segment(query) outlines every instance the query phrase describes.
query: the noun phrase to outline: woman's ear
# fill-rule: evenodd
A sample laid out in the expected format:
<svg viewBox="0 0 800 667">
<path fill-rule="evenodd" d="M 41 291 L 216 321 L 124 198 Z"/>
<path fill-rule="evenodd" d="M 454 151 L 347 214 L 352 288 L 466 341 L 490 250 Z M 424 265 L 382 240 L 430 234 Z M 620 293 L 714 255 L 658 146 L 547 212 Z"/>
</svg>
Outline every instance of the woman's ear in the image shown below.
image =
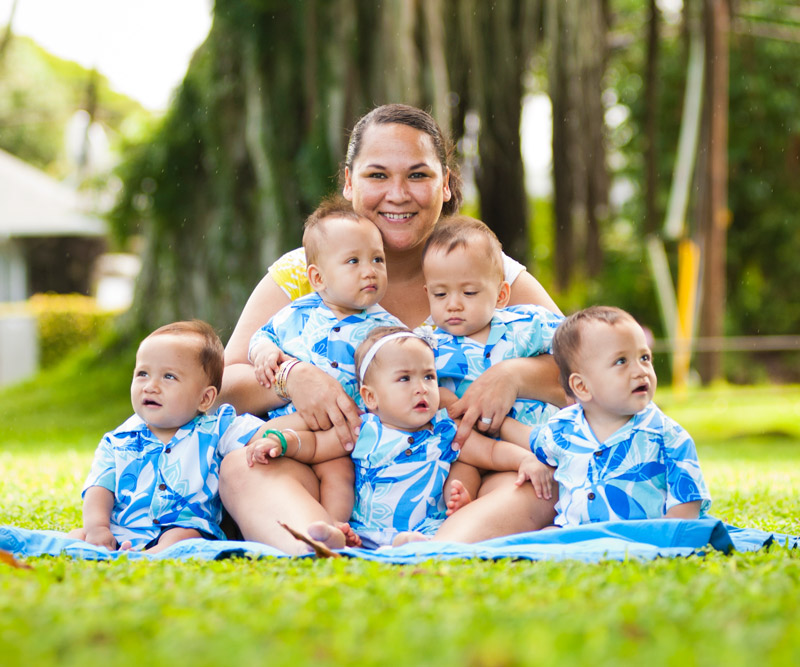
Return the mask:
<svg viewBox="0 0 800 667">
<path fill-rule="evenodd" d="M 314 264 L 309 264 L 307 267 L 307 274 L 310 286 L 316 293 L 325 287 L 323 278 L 318 266 Z"/>
<path fill-rule="evenodd" d="M 581 403 L 585 403 L 591 401 L 592 395 L 590 390 L 583 377 L 578 373 L 574 372 L 569 377 L 569 385 L 577 401 Z"/>
<path fill-rule="evenodd" d="M 452 198 L 452 193 L 449 186 L 450 170 L 448 166 L 445 170 L 444 176 L 443 199 L 444 203 L 448 201 Z"/>
<path fill-rule="evenodd" d="M 349 201 L 352 201 L 353 194 L 352 193 L 352 176 L 348 167 L 345 167 L 344 174 L 344 184 L 342 193 L 344 198 Z"/>
<path fill-rule="evenodd" d="M 506 307 L 510 299 L 510 286 L 507 281 L 503 280 L 500 285 L 496 306 L 497 309 L 501 309 Z"/>
<path fill-rule="evenodd" d="M 368 385 L 362 384 L 359 390 L 361 396 L 367 409 L 374 412 L 378 407 L 377 400 L 374 392 Z"/>
<path fill-rule="evenodd" d="M 211 408 L 215 401 L 217 396 L 217 388 L 214 386 L 207 386 L 204 390 L 198 409 L 199 412 L 204 413 Z"/>
</svg>

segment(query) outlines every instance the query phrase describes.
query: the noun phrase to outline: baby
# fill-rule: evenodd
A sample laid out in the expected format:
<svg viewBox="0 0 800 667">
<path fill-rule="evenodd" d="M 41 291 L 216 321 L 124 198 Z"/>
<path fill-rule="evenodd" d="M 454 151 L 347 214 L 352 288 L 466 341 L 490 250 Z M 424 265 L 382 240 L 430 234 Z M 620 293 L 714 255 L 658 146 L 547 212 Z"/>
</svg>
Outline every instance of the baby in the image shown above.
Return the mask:
<svg viewBox="0 0 800 667">
<path fill-rule="evenodd" d="M 439 221 L 423 249 L 423 269 L 433 322 L 436 326 L 436 365 L 440 386 L 453 392 L 459 399 L 479 375 L 489 367 L 508 359 L 550 354 L 553 335 L 563 318 L 540 306 L 526 305 L 509 306 L 510 288 L 503 275 L 501 244 L 492 230 L 483 222 L 466 216 L 456 216 Z M 462 462 L 453 467 L 452 489 L 445 490 L 451 512 L 466 504 L 477 492 L 480 482 L 479 472 L 468 469 Z M 530 426 L 543 425 L 559 408 L 541 400 L 517 399 L 508 415 Z M 497 421 L 484 415 L 483 422 L 499 427 L 505 415 L 496 415 Z M 541 392 L 550 397 L 554 391 Z M 553 389 L 557 385 L 554 372 Z"/>
<path fill-rule="evenodd" d="M 627 313 L 617 308 L 597 306 L 576 313 L 566 319 L 555 333 L 553 351 L 560 370 L 560 379 L 567 393 L 577 402 L 556 414 L 538 434 L 531 434 L 531 448 L 539 461 L 528 460 L 521 466 L 518 484 L 530 479 L 539 497 L 551 497 L 553 477 L 558 482 L 557 527 L 620 519 L 695 518 L 705 515 L 710 504 L 710 498 L 699 466 L 694 443 L 686 431 L 660 411 L 652 402 L 657 382 L 643 328 Z M 525 435 L 520 424 L 509 421 L 500 430 L 504 438 L 517 440 Z"/>
<path fill-rule="evenodd" d="M 262 385 L 275 387 L 276 392 L 283 400 L 290 401 L 285 382 L 294 365 L 300 362 L 312 363 L 336 379 L 359 407 L 363 408 L 358 391 L 354 363 L 355 349 L 371 329 L 379 325 L 396 325 L 400 322 L 377 304 L 387 289 L 387 276 L 382 238 L 378 229 L 371 221 L 354 213 L 348 201 L 332 198 L 322 202 L 305 222 L 303 240 L 307 263 L 307 274 L 314 293 L 297 299 L 274 315 L 251 339 L 249 356 L 257 378 Z M 313 466 L 319 480 L 322 506 L 339 522 L 345 525 L 352 511 L 354 474 L 351 462 L 345 457 Z M 282 428 L 305 429 L 309 428 L 298 414 L 289 419 L 283 418 L 278 423 Z M 270 412 L 271 419 L 296 412 L 294 406 L 289 402 L 283 407 Z"/>
<path fill-rule="evenodd" d="M 439 396 L 433 351 L 425 340 L 403 327 L 377 327 L 357 349 L 356 362 L 361 396 L 369 412 L 363 415 L 359 436 L 351 455 L 356 471 L 356 497 L 350 524 L 368 548 L 433 537 L 445 518 L 444 485 L 451 464 L 458 458 L 485 469 L 515 471 L 526 458 L 534 458 L 526 449 L 510 443 L 491 439 L 473 431 L 460 451 L 451 448 L 457 425 L 439 407 Z M 285 454 L 303 462 L 315 462 L 343 456 L 342 449 L 334 430 L 318 432 L 301 432 L 296 441 L 292 437 L 288 451 L 278 436 L 271 436 L 247 448 L 248 462 L 267 464 L 271 458 Z M 308 527 L 308 535 L 332 548 L 344 547 L 345 538 L 339 529 L 326 523 L 315 523 Z"/>
<path fill-rule="evenodd" d="M 264 421 L 250 415 L 237 416 L 231 405 L 222 405 L 214 415 L 204 414 L 214 402 L 221 385 L 223 369 L 223 346 L 213 328 L 205 322 L 196 320 L 170 324 L 157 329 L 143 340 L 138 348 L 131 389 L 131 399 L 135 414 L 115 430 L 106 434 L 97 448 L 91 470 L 84 487 L 83 527 L 72 531 L 69 535 L 109 549 L 141 549 L 157 552 L 178 541 L 192 538 L 225 539 L 219 525 L 222 509 L 218 491 L 219 464 L 226 454 L 258 439 L 267 430 Z"/>
</svg>

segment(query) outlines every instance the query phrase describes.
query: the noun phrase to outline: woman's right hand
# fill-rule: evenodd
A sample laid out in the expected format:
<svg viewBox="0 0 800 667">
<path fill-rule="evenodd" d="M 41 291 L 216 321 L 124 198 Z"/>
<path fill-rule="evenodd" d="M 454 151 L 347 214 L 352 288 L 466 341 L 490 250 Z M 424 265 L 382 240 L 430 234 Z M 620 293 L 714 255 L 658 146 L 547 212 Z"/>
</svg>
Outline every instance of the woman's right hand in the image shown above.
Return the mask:
<svg viewBox="0 0 800 667">
<path fill-rule="evenodd" d="M 351 451 L 356 440 L 361 421 L 359 412 L 354 402 L 343 389 L 340 383 L 320 369 L 309 363 L 301 362 L 292 368 L 287 380 L 287 392 L 294 406 L 309 428 L 314 431 L 333 429 L 342 445 L 347 451 Z"/>
</svg>

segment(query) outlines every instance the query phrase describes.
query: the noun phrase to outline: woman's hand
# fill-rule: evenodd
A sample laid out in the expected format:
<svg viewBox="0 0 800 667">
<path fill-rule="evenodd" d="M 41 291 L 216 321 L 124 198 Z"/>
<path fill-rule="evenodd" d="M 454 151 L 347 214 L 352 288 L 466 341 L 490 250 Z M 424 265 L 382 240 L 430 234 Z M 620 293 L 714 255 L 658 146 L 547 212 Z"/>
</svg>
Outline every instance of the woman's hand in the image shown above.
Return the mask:
<svg viewBox="0 0 800 667">
<path fill-rule="evenodd" d="M 298 412 L 311 431 L 324 431 L 332 428 L 343 447 L 348 451 L 352 451 L 361 422 L 359 412 L 355 404 L 338 382 L 323 371 L 306 362 L 301 362 L 294 366 L 288 376 L 287 385 L 288 394 Z"/>
<path fill-rule="evenodd" d="M 455 419 L 462 418 L 454 439 L 454 447 L 461 448 L 474 426 L 483 434 L 497 433 L 505 417 L 518 397 L 517 379 L 512 374 L 507 372 L 508 367 L 503 362 L 487 369 L 472 383 L 463 396 L 447 409 L 451 418 Z"/>
</svg>

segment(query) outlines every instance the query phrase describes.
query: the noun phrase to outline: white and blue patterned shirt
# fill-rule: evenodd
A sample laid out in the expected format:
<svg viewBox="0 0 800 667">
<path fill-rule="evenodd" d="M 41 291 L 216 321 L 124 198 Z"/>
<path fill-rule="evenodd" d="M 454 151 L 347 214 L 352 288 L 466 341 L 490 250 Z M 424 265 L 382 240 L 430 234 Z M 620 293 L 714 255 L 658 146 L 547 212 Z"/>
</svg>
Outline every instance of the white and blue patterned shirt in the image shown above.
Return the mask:
<svg viewBox="0 0 800 667">
<path fill-rule="evenodd" d="M 564 526 L 614 520 L 649 519 L 662 517 L 675 505 L 701 500 L 700 517 L 706 514 L 711 501 L 699 465 L 694 442 L 686 431 L 651 402 L 604 442 L 599 443 L 586 419 L 582 406 L 575 404 L 558 412 L 531 442 L 531 449 L 542 462 L 556 468 L 554 476 L 559 485 L 556 525 Z"/>
<path fill-rule="evenodd" d="M 354 364 L 355 349 L 373 328 L 380 326 L 403 326 L 400 321 L 377 304 L 340 320 L 322 300 L 319 294 L 315 293 L 297 299 L 277 312 L 267 324 L 253 334 L 249 348 L 251 352 L 258 343 L 265 339 L 270 340 L 288 355 L 317 366 L 339 382 L 360 408 L 364 407 L 359 394 Z M 296 411 L 291 403 L 270 412 L 270 418 Z"/>
<path fill-rule="evenodd" d="M 115 500 L 111 516 L 111 531 L 119 543 L 129 539 L 135 548 L 143 547 L 167 528 L 177 527 L 190 528 L 224 539 L 224 534 L 219 526 L 222 507 L 219 495 L 219 466 L 224 455 L 247 444 L 264 422 L 251 415 L 237 416 L 233 406 L 225 404 L 213 415 L 199 415 L 178 430 L 169 443 L 165 444 L 154 435 L 140 417 L 134 415 L 113 431 L 106 434 L 98 446 L 82 493 L 92 486 L 100 486 L 113 492 Z"/>
<path fill-rule="evenodd" d="M 436 349 L 436 368 L 440 386 L 452 390 L 460 399 L 472 383 L 487 368 L 504 360 L 550 353 L 554 334 L 563 318 L 542 307 L 530 305 L 518 305 L 496 310 L 492 319 L 490 332 L 486 343 L 482 344 L 466 336 L 455 336 L 437 328 L 435 333 Z M 557 407 L 538 400 L 517 399 L 508 415 L 528 425 L 542 424 L 558 411 Z"/>
<path fill-rule="evenodd" d="M 379 546 L 389 544 L 399 532 L 415 530 L 432 536 L 446 517 L 446 507 L 443 495 L 443 488 L 452 462 L 458 458 L 460 452 L 450 448 L 457 427 L 443 408 L 433 417 L 432 428 L 408 432 L 384 426 L 377 416 L 369 413 L 362 415 L 362 425 L 351 457 L 355 465 L 355 483 L 356 497 L 350 524 L 368 545 Z"/>
</svg>

